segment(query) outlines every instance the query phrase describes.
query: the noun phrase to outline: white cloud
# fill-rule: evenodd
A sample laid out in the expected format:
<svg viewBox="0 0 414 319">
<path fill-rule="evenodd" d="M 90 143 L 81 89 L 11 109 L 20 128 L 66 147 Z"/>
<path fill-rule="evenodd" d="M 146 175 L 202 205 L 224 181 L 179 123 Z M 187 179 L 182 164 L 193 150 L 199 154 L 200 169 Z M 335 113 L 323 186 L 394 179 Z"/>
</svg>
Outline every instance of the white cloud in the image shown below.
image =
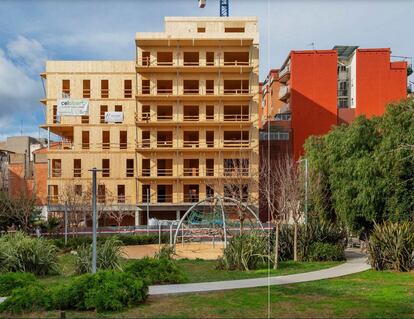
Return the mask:
<svg viewBox="0 0 414 319">
<path fill-rule="evenodd" d="M 19 36 L 14 40 L 7 44 L 7 48 L 9 57 L 15 61 L 21 67 L 32 74 L 41 72 L 44 68 L 44 65 L 47 58 L 46 53 L 43 47 L 37 40 L 33 39 L 28 39 L 23 36 Z"/>
</svg>

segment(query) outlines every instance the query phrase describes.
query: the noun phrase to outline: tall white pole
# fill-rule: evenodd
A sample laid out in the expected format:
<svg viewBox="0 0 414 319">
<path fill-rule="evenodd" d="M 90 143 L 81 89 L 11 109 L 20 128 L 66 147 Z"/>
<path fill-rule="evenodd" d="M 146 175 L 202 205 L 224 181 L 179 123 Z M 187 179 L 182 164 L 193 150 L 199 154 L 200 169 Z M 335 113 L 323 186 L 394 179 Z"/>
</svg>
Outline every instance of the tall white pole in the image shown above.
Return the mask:
<svg viewBox="0 0 414 319">
<path fill-rule="evenodd" d="M 93 167 L 92 172 L 92 206 L 93 210 L 92 221 L 92 232 L 93 236 L 92 241 L 92 274 L 96 273 L 97 253 L 97 234 L 96 230 L 97 226 L 96 219 L 97 208 L 96 201 L 96 175 L 97 169 Z"/>
</svg>

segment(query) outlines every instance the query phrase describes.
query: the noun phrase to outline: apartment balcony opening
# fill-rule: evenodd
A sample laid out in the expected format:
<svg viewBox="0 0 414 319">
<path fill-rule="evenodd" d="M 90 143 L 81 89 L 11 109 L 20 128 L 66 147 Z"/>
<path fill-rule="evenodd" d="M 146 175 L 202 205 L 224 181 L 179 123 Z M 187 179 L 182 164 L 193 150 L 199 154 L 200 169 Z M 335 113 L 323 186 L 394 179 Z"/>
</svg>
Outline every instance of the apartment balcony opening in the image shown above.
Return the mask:
<svg viewBox="0 0 414 319">
<path fill-rule="evenodd" d="M 249 131 L 224 131 L 224 139 L 223 143 L 224 147 L 248 147 L 249 145 Z"/>
<path fill-rule="evenodd" d="M 199 176 L 199 159 L 184 159 L 184 176 Z"/>
<path fill-rule="evenodd" d="M 206 52 L 206 65 L 209 66 L 214 66 L 214 52 Z"/>
<path fill-rule="evenodd" d="M 249 174 L 249 161 L 250 160 L 246 159 L 232 158 L 234 159 L 224 159 L 223 168 L 224 166 L 224 176 L 232 176 L 237 177 L 248 176 Z"/>
<path fill-rule="evenodd" d="M 142 145 L 141 143 L 142 148 L 149 148 L 150 146 L 150 131 L 142 131 Z"/>
<path fill-rule="evenodd" d="M 101 80 L 101 98 L 109 98 L 109 81 L 107 80 Z"/>
<path fill-rule="evenodd" d="M 82 196 L 82 185 L 78 184 L 76 185 L 74 185 L 74 192 L 75 196 L 80 196 L 78 197 Z"/>
<path fill-rule="evenodd" d="M 199 146 L 199 132 L 197 131 L 184 131 L 183 136 L 184 134 L 184 138 L 183 145 L 185 147 L 194 148 L 198 148 Z"/>
<path fill-rule="evenodd" d="M 141 65 L 144 66 L 149 66 L 150 64 L 150 52 L 148 51 L 144 51 L 142 52 Z"/>
<path fill-rule="evenodd" d="M 172 94 L 173 92 L 173 81 L 171 80 L 157 80 L 157 94 Z"/>
<path fill-rule="evenodd" d="M 173 53 L 171 52 L 157 52 L 157 65 L 160 66 L 172 66 L 173 64 Z"/>
<path fill-rule="evenodd" d="M 124 80 L 124 98 L 132 98 L 132 80 Z"/>
<path fill-rule="evenodd" d="M 60 122 L 60 118 L 57 114 L 57 105 L 53 105 L 52 114 L 52 120 L 53 124 L 58 124 Z"/>
<path fill-rule="evenodd" d="M 124 203 L 126 202 L 126 198 L 125 185 L 117 185 L 117 202 L 120 203 Z"/>
<path fill-rule="evenodd" d="M 119 145 L 120 149 L 127 149 L 128 143 L 128 138 L 127 131 L 120 131 L 119 134 L 120 143 Z"/>
<path fill-rule="evenodd" d="M 226 66 L 230 65 L 241 66 L 248 66 L 249 64 L 249 52 L 224 52 L 224 65 Z"/>
<path fill-rule="evenodd" d="M 149 94 L 151 93 L 150 80 L 146 79 L 142 79 L 141 86 L 141 93 L 144 94 Z"/>
<path fill-rule="evenodd" d="M 62 173 L 62 166 L 61 159 L 52 159 L 52 177 L 61 177 Z"/>
<path fill-rule="evenodd" d="M 157 108 L 157 120 L 159 121 L 168 120 L 172 120 L 173 118 L 173 106 L 171 105 L 158 105 Z"/>
<path fill-rule="evenodd" d="M 126 177 L 134 177 L 134 159 L 126 159 Z"/>
<path fill-rule="evenodd" d="M 62 98 L 70 98 L 70 80 L 62 80 Z"/>
<path fill-rule="evenodd" d="M 214 80 L 206 80 L 206 94 L 214 94 Z"/>
<path fill-rule="evenodd" d="M 184 121 L 199 121 L 199 106 L 197 105 L 184 105 Z"/>
<path fill-rule="evenodd" d="M 206 120 L 214 120 L 214 113 L 215 115 L 214 109 L 214 105 L 206 105 Z"/>
<path fill-rule="evenodd" d="M 158 131 L 157 134 L 157 147 L 164 148 L 171 148 L 173 145 L 173 133 L 170 131 Z"/>
<path fill-rule="evenodd" d="M 225 184 L 224 187 L 224 196 L 245 202 L 248 200 L 249 194 L 248 185 L 246 184 Z"/>
<path fill-rule="evenodd" d="M 74 165 L 73 172 L 73 177 L 77 178 L 82 177 L 82 176 L 81 159 L 74 159 L 73 162 L 73 167 Z"/>
<path fill-rule="evenodd" d="M 149 177 L 151 174 L 151 164 L 150 159 L 142 159 L 141 164 L 141 175 L 144 177 Z"/>
<path fill-rule="evenodd" d="M 214 159 L 206 159 L 206 176 L 214 176 Z"/>
<path fill-rule="evenodd" d="M 106 192 L 106 188 L 104 184 L 100 184 L 98 185 L 97 194 L 97 202 L 101 204 L 105 204 L 107 199 Z"/>
<path fill-rule="evenodd" d="M 184 90 L 184 94 L 199 94 L 199 80 L 184 80 L 183 83 Z"/>
<path fill-rule="evenodd" d="M 83 80 L 83 98 L 89 98 L 91 97 L 91 93 L 90 80 Z"/>
<path fill-rule="evenodd" d="M 249 106 L 247 105 L 224 105 L 224 121 L 235 121 L 239 122 L 240 121 L 248 121 L 249 119 Z"/>
<path fill-rule="evenodd" d="M 172 185 L 157 185 L 157 202 L 160 203 L 171 203 L 172 201 Z"/>
<path fill-rule="evenodd" d="M 59 190 L 58 185 L 49 185 L 48 188 L 48 200 L 50 204 L 57 204 L 59 201 Z"/>
<path fill-rule="evenodd" d="M 157 176 L 172 176 L 173 174 L 172 163 L 172 159 L 157 159 Z"/>
<path fill-rule="evenodd" d="M 150 202 L 151 200 L 151 194 L 150 185 L 142 185 L 142 202 Z"/>
<path fill-rule="evenodd" d="M 82 131 L 82 149 L 89 149 L 90 147 L 90 136 L 89 131 Z"/>
<path fill-rule="evenodd" d="M 208 148 L 213 147 L 214 147 L 214 131 L 206 131 L 206 145 Z"/>
<path fill-rule="evenodd" d="M 206 185 L 206 195 L 207 199 L 209 197 L 214 197 L 214 190 L 213 186 L 209 185 Z"/>
<path fill-rule="evenodd" d="M 151 116 L 150 115 L 150 105 L 142 105 L 141 114 L 141 120 L 146 121 L 150 121 Z"/>
<path fill-rule="evenodd" d="M 110 160 L 108 159 L 102 159 L 102 177 L 110 177 Z"/>
<path fill-rule="evenodd" d="M 249 92 L 249 80 L 224 80 L 224 94 L 248 94 Z"/>
<path fill-rule="evenodd" d="M 199 52 L 184 52 L 184 66 L 198 66 L 199 64 Z"/>
<path fill-rule="evenodd" d="M 110 131 L 102 131 L 102 149 L 110 149 Z"/>
<path fill-rule="evenodd" d="M 105 113 L 108 112 L 108 106 L 106 105 L 100 105 L 100 123 L 103 124 L 105 123 Z"/>
<path fill-rule="evenodd" d="M 199 200 L 199 185 L 184 185 L 184 202 L 198 202 Z"/>
</svg>

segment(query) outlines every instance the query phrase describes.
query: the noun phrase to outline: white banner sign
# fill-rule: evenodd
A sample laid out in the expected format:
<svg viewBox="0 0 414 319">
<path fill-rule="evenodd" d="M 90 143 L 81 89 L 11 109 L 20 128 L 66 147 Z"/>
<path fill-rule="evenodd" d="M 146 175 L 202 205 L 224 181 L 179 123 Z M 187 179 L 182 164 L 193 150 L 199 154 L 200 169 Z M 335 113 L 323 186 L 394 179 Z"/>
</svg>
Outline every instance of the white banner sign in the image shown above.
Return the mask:
<svg viewBox="0 0 414 319">
<path fill-rule="evenodd" d="M 123 122 L 123 112 L 105 112 L 105 122 L 108 123 L 116 123 Z"/>
<path fill-rule="evenodd" d="M 60 116 L 80 116 L 89 115 L 88 108 L 88 100 L 81 99 L 75 100 L 77 99 L 61 99 L 57 101 L 57 115 Z"/>
</svg>

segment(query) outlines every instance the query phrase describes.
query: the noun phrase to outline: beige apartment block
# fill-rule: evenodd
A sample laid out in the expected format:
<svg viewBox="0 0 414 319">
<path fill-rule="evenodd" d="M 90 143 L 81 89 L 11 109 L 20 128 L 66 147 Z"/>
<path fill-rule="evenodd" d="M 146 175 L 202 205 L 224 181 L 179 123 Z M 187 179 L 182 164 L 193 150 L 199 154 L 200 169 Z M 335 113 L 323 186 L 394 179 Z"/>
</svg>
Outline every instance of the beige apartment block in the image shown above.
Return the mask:
<svg viewBox="0 0 414 319">
<path fill-rule="evenodd" d="M 242 194 L 249 193 L 250 203 L 254 208 L 258 207 L 257 191 L 259 146 L 258 122 L 259 76 L 259 41 L 256 18 L 210 18 L 166 17 L 164 32 L 136 33 L 136 61 L 47 61 L 46 72 L 41 75 L 45 78 L 46 97 L 43 101 L 46 106 L 46 122 L 42 127 L 62 138 L 62 142 L 52 144 L 48 153 L 49 171 L 48 183 L 49 201 L 53 204 L 62 204 L 62 194 L 68 186 L 86 189 L 90 184 L 91 174 L 88 170 L 95 167 L 105 170 L 99 176 L 98 200 L 109 205 L 127 205 L 132 210 L 136 207 L 135 224 L 147 223 L 147 210 L 151 218 L 174 219 L 183 214 L 193 203 L 215 194 L 228 195 L 226 190 L 235 175 L 240 184 L 240 170 L 247 182 Z M 89 116 L 57 116 L 57 100 L 63 97 L 74 99 L 87 99 L 89 103 Z M 120 123 L 105 123 L 105 112 L 123 112 L 124 120 Z"/>
</svg>

